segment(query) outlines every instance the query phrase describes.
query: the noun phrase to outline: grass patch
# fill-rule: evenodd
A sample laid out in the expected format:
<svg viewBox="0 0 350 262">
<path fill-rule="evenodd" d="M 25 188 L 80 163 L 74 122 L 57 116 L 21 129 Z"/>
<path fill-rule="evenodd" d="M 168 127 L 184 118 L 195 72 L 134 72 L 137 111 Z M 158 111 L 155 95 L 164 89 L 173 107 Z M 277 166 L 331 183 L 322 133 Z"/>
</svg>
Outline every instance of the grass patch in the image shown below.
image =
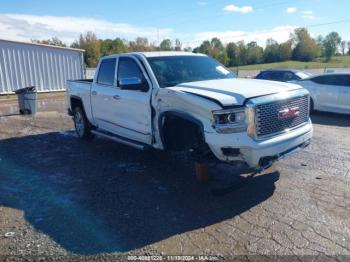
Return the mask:
<svg viewBox="0 0 350 262">
<path fill-rule="evenodd" d="M 324 58 L 319 58 L 314 61 L 310 62 L 290 61 L 271 63 L 263 64 L 249 65 L 237 67 L 233 67 L 230 69 L 235 70 L 258 70 L 274 68 L 285 68 L 306 69 L 329 68 L 350 68 L 350 56 L 337 56 L 339 57 L 334 57 L 331 61 L 327 62 L 324 61 Z"/>
</svg>

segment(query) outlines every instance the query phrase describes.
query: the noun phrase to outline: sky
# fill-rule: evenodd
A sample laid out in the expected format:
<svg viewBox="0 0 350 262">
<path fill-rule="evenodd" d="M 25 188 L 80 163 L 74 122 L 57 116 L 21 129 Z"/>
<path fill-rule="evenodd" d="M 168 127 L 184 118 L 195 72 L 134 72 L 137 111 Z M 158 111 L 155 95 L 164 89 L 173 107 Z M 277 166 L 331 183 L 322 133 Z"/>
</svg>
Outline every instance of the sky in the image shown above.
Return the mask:
<svg viewBox="0 0 350 262">
<path fill-rule="evenodd" d="M 294 28 L 304 26 L 308 28 L 313 37 L 324 35 L 336 30 L 344 40 L 350 40 L 350 0 L 232 0 L 171 0 L 106 0 L 102 1 L 92 0 L 62 0 L 58 1 L 38 0 L 1 0 L 0 11 L 0 39 L 16 40 L 28 42 L 32 39 L 48 39 L 52 37 L 57 37 L 69 44 L 79 37 L 79 34 L 92 30 L 100 39 L 121 37 L 120 38 L 132 40 L 139 36 L 147 38 L 156 44 L 163 39 L 168 38 L 174 40 L 179 38 L 185 48 L 189 46 L 193 47 L 197 46 L 204 40 L 218 37 L 225 43 L 243 40 L 246 42 L 255 41 L 264 46 L 268 38 L 272 38 L 279 42 L 287 41 Z"/>
</svg>

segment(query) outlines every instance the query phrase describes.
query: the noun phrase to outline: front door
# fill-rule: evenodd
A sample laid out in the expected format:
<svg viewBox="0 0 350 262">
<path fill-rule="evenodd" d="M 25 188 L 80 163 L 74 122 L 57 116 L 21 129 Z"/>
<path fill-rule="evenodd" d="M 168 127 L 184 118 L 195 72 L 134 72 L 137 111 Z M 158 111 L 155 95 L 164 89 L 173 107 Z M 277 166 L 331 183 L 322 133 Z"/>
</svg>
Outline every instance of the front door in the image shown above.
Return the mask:
<svg viewBox="0 0 350 262">
<path fill-rule="evenodd" d="M 122 136 L 125 136 L 134 140 L 148 144 L 152 144 L 152 120 L 151 103 L 152 85 L 147 75 L 140 62 L 133 56 L 124 55 L 119 57 L 117 69 L 117 76 L 118 96 L 115 105 L 116 114 L 113 122 L 115 126 L 114 130 Z M 148 90 L 129 90 L 121 88 L 120 82 L 124 79 L 143 79 L 147 82 Z"/>
<path fill-rule="evenodd" d="M 314 84 L 310 86 L 311 92 L 314 96 L 317 104 L 319 106 L 315 109 L 318 109 L 328 111 L 334 111 L 337 109 L 339 101 L 339 86 L 335 84 L 334 77 L 333 75 L 320 75 L 322 76 L 315 77 L 310 80 L 315 83 L 316 84 Z"/>
</svg>

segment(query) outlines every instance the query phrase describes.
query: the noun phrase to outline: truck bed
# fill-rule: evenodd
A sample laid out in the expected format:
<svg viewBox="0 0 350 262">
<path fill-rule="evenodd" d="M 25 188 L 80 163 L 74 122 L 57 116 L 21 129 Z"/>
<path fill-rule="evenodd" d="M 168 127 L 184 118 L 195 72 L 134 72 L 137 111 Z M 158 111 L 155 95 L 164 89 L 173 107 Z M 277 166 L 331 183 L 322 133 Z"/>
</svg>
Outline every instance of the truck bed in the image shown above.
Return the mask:
<svg viewBox="0 0 350 262">
<path fill-rule="evenodd" d="M 77 98 L 81 100 L 85 106 L 87 111 L 90 107 L 90 94 L 93 81 L 93 79 L 80 79 L 82 80 L 78 80 L 70 81 L 72 80 L 67 81 L 67 89 L 68 107 L 71 111 L 74 108 L 71 108 L 71 99 L 73 98 Z M 89 113 L 91 112 L 87 112 L 85 113 Z"/>
</svg>

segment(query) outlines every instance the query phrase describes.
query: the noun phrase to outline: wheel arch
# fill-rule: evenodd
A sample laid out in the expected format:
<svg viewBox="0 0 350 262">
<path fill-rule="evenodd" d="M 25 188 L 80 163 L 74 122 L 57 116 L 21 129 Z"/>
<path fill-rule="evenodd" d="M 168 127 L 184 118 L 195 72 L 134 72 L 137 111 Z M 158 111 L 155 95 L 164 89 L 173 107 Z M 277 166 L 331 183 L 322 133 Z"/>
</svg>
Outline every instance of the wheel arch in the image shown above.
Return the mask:
<svg viewBox="0 0 350 262">
<path fill-rule="evenodd" d="M 84 111 L 85 113 L 85 111 L 82 99 L 80 97 L 73 95 L 71 96 L 70 97 L 70 107 L 71 111 L 74 111 L 74 108 L 78 106 L 80 106 Z"/>
<path fill-rule="evenodd" d="M 159 118 L 158 119 L 158 125 L 159 135 L 164 148 L 165 149 L 167 149 L 164 126 L 166 122 L 165 121 L 170 118 L 173 118 L 188 122 L 192 124 L 197 127 L 200 133 L 202 139 L 205 140 L 204 127 L 203 123 L 197 118 L 185 112 L 176 111 L 170 110 L 172 111 L 166 111 L 160 114 Z"/>
</svg>

